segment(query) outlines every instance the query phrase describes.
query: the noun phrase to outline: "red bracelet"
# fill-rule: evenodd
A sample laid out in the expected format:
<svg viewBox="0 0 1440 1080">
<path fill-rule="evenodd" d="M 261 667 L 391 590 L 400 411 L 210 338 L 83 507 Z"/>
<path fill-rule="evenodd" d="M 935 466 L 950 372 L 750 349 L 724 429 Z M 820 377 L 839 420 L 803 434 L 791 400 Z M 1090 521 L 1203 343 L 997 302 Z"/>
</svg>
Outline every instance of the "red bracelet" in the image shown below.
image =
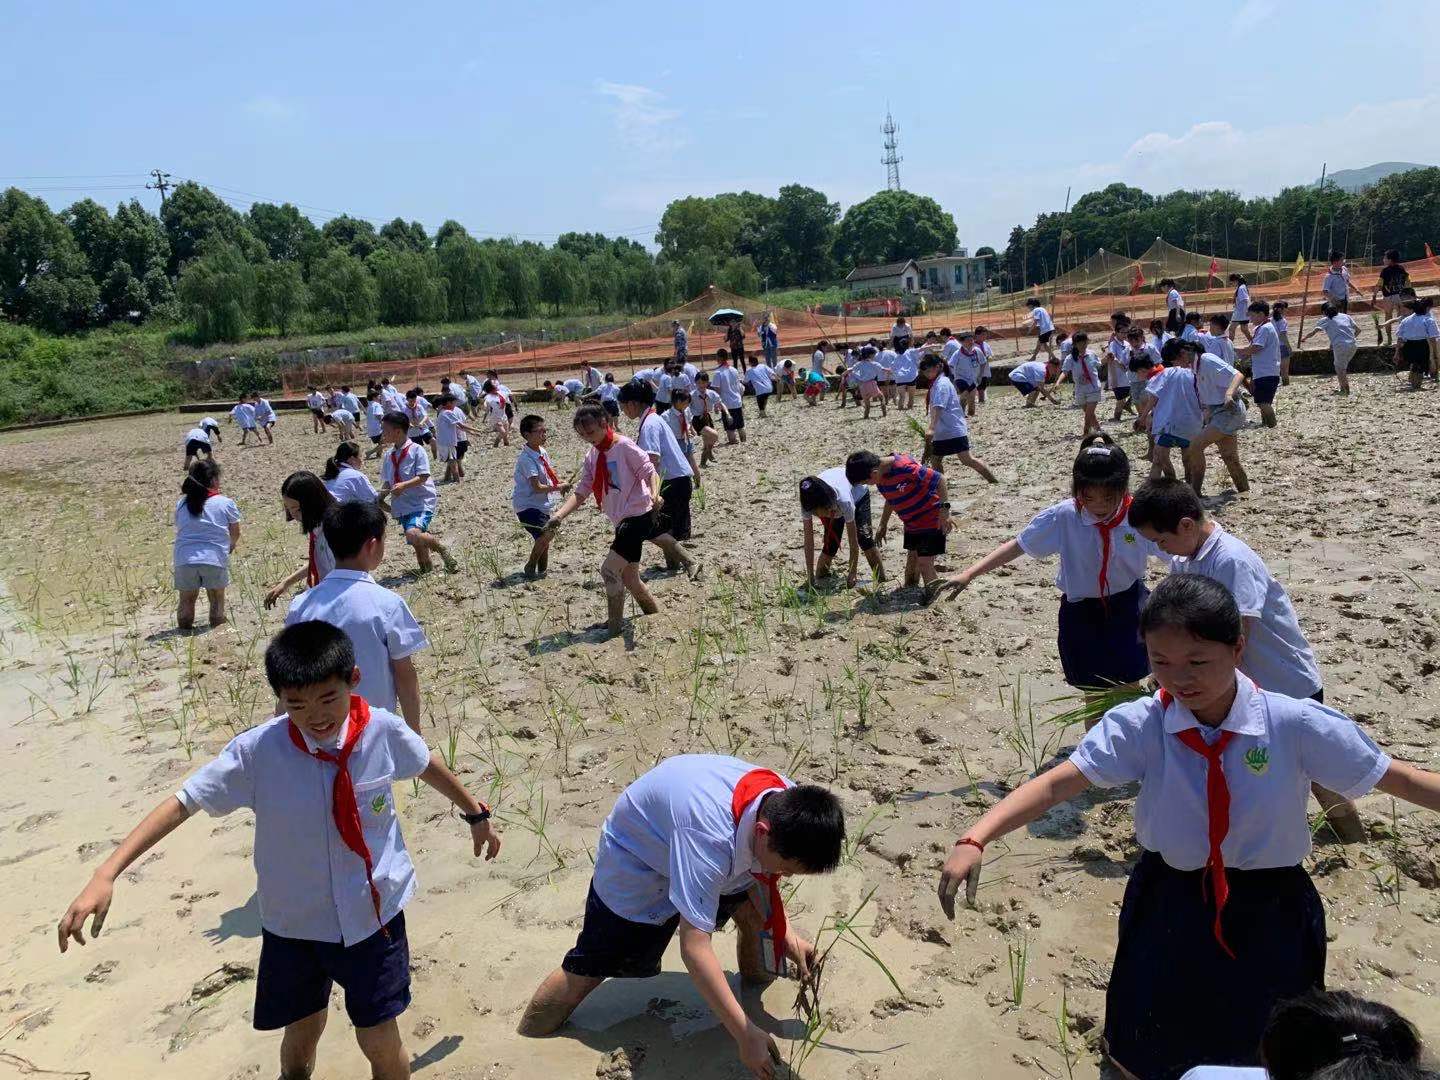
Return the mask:
<svg viewBox="0 0 1440 1080">
<path fill-rule="evenodd" d="M 968 845 L 973 847 L 983 853 L 986 845 L 970 837 L 966 836 L 956 841 L 956 846 Z"/>
</svg>

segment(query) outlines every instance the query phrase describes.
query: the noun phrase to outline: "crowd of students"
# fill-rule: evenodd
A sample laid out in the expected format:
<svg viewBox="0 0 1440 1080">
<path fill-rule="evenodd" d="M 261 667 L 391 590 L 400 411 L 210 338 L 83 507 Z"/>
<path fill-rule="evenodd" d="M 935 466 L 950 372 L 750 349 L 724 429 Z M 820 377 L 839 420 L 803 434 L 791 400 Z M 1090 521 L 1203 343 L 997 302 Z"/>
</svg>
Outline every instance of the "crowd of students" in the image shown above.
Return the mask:
<svg viewBox="0 0 1440 1080">
<path fill-rule="evenodd" d="M 861 449 L 798 483 L 807 584 L 817 586 L 846 547 L 846 584 L 856 585 L 862 554 L 877 583 L 887 580 L 880 549 L 895 518 L 906 554 L 900 583 L 932 604 L 1019 557 L 1057 560 L 1056 644 L 1064 681 L 1094 699 L 1122 685 L 1136 694 L 1092 723 L 1069 760 L 1018 786 L 962 832 L 939 873 L 938 903 L 949 916 L 962 885 L 972 902 L 987 846 L 1089 788 L 1139 783 L 1134 825 L 1142 853 L 1126 886 L 1106 1007 L 1104 1052 L 1129 1077 L 1421 1077 L 1419 1043 L 1409 1025 L 1384 1007 L 1324 992 L 1326 913 L 1302 864 L 1315 837 L 1306 809 L 1312 791 L 1339 840 L 1364 839 L 1355 800 L 1373 790 L 1440 810 L 1440 777 L 1390 758 L 1356 722 L 1325 704 L 1321 672 L 1286 590 L 1254 550 L 1207 515 L 1200 497 L 1207 447 L 1216 446 L 1238 491 L 1248 487 L 1236 444 L 1249 393 L 1273 427 L 1275 390 L 1286 378 L 1274 308 L 1250 299 L 1242 279 L 1234 297 L 1248 322 L 1190 313 L 1171 287 L 1168 319 L 1145 330 L 1117 312 L 1104 350 L 1057 328 L 1039 300 L 1031 302 L 1035 349 L 1008 377 L 1029 409 L 1069 380 L 1083 420 L 1069 484 L 1010 541 L 948 576 L 936 564 L 956 526 L 945 462 L 951 456 L 991 484 L 998 479 L 972 451 L 969 425 L 983 409 L 993 356 L 984 327 L 914 339 L 907 324 L 838 357 L 837 407 L 910 411 L 924 394 L 920 457 Z M 352 437 L 363 409 L 348 387 L 311 389 L 312 430 L 340 436 L 321 473 L 293 471 L 280 486 L 283 511 L 304 536 L 304 559 L 265 595 L 269 607 L 303 584 L 264 658 L 276 716 L 240 735 L 149 814 L 95 872 L 58 924 L 61 951 L 102 928 L 119 874 L 192 814 L 254 810 L 262 931 L 254 1026 L 282 1030 L 282 1075 L 309 1076 L 335 982 L 375 1077 L 410 1075 L 396 1020 L 411 1001 L 404 910 L 416 888 L 390 791 L 393 781 L 415 776 L 448 798 L 468 826 L 473 854 L 494 859 L 501 845 L 490 813 L 426 745 L 416 656 L 429 642 L 403 597 L 375 582 L 393 519 L 422 570 L 456 561 L 433 529 L 439 500 L 429 448 L 460 483 L 469 434 L 506 446 L 517 408 L 495 371 L 483 381 L 464 371 L 435 400 L 382 379 L 365 392 L 370 454 Z M 816 951 L 786 918 L 781 878 L 832 871 L 846 842 L 843 808 L 834 793 L 734 757 L 683 754 L 664 760 L 624 789 L 601 828 L 578 941 L 536 990 L 518 1025 L 528 1037 L 554 1033 L 605 979 L 652 977 L 677 934 L 683 964 L 753 1076 L 775 1076 L 776 1044 L 734 995 L 711 938 L 733 919 L 739 971 L 747 983 L 810 975 Z M 645 615 L 659 608 L 640 571 L 644 544 L 656 546 L 670 570 L 698 578 L 702 567 L 689 549 L 691 503 L 706 470 L 745 443 L 747 390 L 760 416 L 778 394 L 818 407 L 829 391 L 829 342 L 820 341 L 803 376 L 775 367 L 776 349 L 749 358 L 732 335 L 708 372 L 694 366 L 677 323 L 675 357 L 620 384 L 591 365 L 549 391 L 587 447 L 580 470 L 563 481 L 548 452 L 546 416 L 520 415 L 511 510 L 532 539 L 524 575 L 543 579 L 556 530 L 591 498 L 614 530 L 599 567 L 609 633 L 620 632 L 628 596 Z M 184 438 L 185 474 L 174 515 L 178 625 L 192 628 L 199 591 L 207 592 L 211 625 L 223 624 L 230 560 L 240 539 L 241 510 L 222 490 L 219 424 L 207 417 Z M 1101 427 L 1104 391 L 1147 437 L 1147 477 L 1133 490 L 1130 457 Z M 1342 380 L 1355 329 L 1327 274 L 1325 326 Z M 252 393 L 231 414 L 243 433 L 273 444 L 274 409 Z M 1396 348 L 1418 340 L 1433 358 L 1437 332 L 1400 321 Z M 871 520 L 871 487 L 883 501 L 878 527 Z M 1150 591 L 1151 562 L 1169 573 Z M 378 487 L 364 468 L 378 456 Z"/>
</svg>

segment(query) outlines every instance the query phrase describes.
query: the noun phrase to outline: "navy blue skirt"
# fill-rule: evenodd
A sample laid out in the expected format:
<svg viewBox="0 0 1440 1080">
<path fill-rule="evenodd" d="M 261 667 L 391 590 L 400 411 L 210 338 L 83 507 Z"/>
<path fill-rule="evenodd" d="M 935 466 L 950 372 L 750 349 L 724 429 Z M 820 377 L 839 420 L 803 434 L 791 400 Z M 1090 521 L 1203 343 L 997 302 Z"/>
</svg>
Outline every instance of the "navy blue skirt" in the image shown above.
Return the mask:
<svg viewBox="0 0 1440 1080">
<path fill-rule="evenodd" d="M 1119 940 L 1107 992 L 1105 1034 L 1109 1057 L 1141 1080 L 1173 1080 L 1197 1065 L 1258 1066 L 1260 1039 L 1275 1004 L 1323 986 L 1326 951 L 1324 907 L 1307 873 L 1300 867 L 1227 872 L 1230 890 L 1223 923 L 1225 938 L 1236 957 L 1227 956 L 1213 936 L 1214 907 L 1208 876 L 1202 871 L 1178 871 L 1169 866 L 1158 853 L 1146 851 L 1129 878 L 1118 923 Z"/>
<path fill-rule="evenodd" d="M 1058 622 L 1058 647 L 1066 683 L 1080 689 L 1095 689 L 1138 681 L 1150 673 L 1149 659 L 1139 633 L 1139 612 L 1149 592 L 1138 580 L 1128 590 L 1110 595 L 1103 603 L 1097 598 L 1072 601 L 1062 598 Z"/>
</svg>

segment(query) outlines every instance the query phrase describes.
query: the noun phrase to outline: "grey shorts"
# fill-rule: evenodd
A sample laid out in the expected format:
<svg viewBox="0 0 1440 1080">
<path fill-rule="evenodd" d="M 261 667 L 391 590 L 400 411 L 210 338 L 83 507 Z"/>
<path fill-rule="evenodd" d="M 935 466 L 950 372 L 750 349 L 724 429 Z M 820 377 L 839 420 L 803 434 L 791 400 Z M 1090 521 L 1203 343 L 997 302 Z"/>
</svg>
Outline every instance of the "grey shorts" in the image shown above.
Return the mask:
<svg viewBox="0 0 1440 1080">
<path fill-rule="evenodd" d="M 197 591 L 201 589 L 219 589 L 227 587 L 229 583 L 229 574 L 228 567 L 205 564 L 188 564 L 174 567 L 174 585 L 178 591 Z"/>
<path fill-rule="evenodd" d="M 1235 402 L 1231 402 L 1225 406 L 1216 408 L 1206 426 L 1225 435 L 1234 435 L 1244 428 L 1246 421 L 1246 411 L 1243 405 Z"/>
</svg>

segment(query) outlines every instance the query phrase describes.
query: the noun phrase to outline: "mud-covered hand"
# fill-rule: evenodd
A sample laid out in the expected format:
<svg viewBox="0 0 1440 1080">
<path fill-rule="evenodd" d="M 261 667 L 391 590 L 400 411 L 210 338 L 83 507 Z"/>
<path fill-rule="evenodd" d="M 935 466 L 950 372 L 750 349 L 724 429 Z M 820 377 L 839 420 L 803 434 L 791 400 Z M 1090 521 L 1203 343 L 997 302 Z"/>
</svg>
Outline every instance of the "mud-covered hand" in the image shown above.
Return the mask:
<svg viewBox="0 0 1440 1080">
<path fill-rule="evenodd" d="M 59 949 L 62 953 L 66 952 L 71 938 L 80 945 L 85 945 L 84 925 L 87 919 L 93 917 L 91 924 L 91 937 L 98 937 L 105 921 L 113 898 L 113 882 L 96 875 L 85 887 L 71 904 L 58 924 Z"/>
<path fill-rule="evenodd" d="M 778 1048 L 772 1037 L 752 1022 L 747 1027 L 738 1041 L 739 1055 L 742 1062 L 752 1075 L 762 1080 L 772 1080 L 775 1075 L 775 1067 L 781 1060 Z"/>
<path fill-rule="evenodd" d="M 486 861 L 493 860 L 499 853 L 501 846 L 501 837 L 494 828 L 491 818 L 474 824 L 470 827 L 474 848 L 474 856 L 479 857 L 483 856 Z"/>
<path fill-rule="evenodd" d="M 955 912 L 955 896 L 962 885 L 966 885 L 968 902 L 974 885 L 978 884 L 978 875 L 983 854 L 979 848 L 967 843 L 956 843 L 942 868 L 938 890 L 940 904 L 947 918 L 953 920 Z"/>
</svg>

